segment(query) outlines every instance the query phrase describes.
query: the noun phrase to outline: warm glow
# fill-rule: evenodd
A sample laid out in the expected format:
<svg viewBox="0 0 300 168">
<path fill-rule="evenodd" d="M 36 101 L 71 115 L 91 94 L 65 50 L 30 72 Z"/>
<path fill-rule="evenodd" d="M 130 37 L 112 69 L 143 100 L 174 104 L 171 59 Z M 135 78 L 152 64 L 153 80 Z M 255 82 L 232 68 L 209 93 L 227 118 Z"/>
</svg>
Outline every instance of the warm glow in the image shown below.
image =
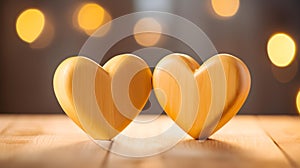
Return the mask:
<svg viewBox="0 0 300 168">
<path fill-rule="evenodd" d="M 134 37 L 137 43 L 143 46 L 152 46 L 156 44 L 159 40 L 161 36 L 161 32 L 162 30 L 161 26 L 155 19 L 151 18 L 143 18 L 136 23 L 134 29 Z"/>
<path fill-rule="evenodd" d="M 81 28 L 85 30 L 94 30 L 101 26 L 102 22 L 103 24 L 104 17 L 104 13 L 105 13 L 103 8 L 97 4 L 93 3 L 89 3 L 82 6 L 78 14 L 78 23 Z"/>
<path fill-rule="evenodd" d="M 300 112 L 300 91 L 299 89 L 296 99 L 296 103 L 299 114 Z"/>
<path fill-rule="evenodd" d="M 29 9 L 21 13 L 17 19 L 16 24 L 16 29 L 17 33 L 22 40 L 26 42 L 31 43 L 37 39 L 42 32 L 45 24 L 45 19 L 44 15 L 40 10 L 36 9 Z"/>
<path fill-rule="evenodd" d="M 211 2 L 214 12 L 218 15 L 224 17 L 230 17 L 236 14 L 239 8 L 239 4 L 240 4 L 239 0 L 211 0 Z"/>
<path fill-rule="evenodd" d="M 289 65 L 293 60 L 295 56 L 296 52 L 296 45 L 294 41 L 291 37 L 286 34 L 283 33 L 279 33 L 274 35 L 269 39 L 267 46 L 267 49 L 268 55 L 270 59 L 273 64 L 279 67 L 285 67 Z"/>
<path fill-rule="evenodd" d="M 87 35 L 91 35 L 100 27 L 106 23 L 110 22 L 112 19 L 109 13 L 101 6 L 95 3 L 86 3 L 88 4 L 84 4 L 77 10 L 76 10 L 73 16 L 73 22 L 74 26 L 79 28 L 84 31 Z M 108 32 L 110 28 L 110 24 L 108 24 L 108 25 L 93 35 L 99 37 L 100 37 L 104 35 Z"/>
<path fill-rule="evenodd" d="M 53 25 L 50 19 L 48 18 L 47 17 L 47 22 L 45 24 L 44 28 L 42 32 L 39 36 L 34 42 L 30 43 L 30 47 L 35 49 L 39 49 L 44 48 L 50 45 L 52 42 L 54 38 L 55 34 L 55 30 Z"/>
</svg>

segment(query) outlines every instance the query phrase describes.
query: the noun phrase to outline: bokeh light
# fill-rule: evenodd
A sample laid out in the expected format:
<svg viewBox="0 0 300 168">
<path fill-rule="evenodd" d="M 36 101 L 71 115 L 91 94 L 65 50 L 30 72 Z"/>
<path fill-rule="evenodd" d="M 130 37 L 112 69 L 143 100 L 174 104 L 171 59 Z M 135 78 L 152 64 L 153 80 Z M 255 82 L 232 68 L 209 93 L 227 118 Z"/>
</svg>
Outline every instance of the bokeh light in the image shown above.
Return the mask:
<svg viewBox="0 0 300 168">
<path fill-rule="evenodd" d="M 78 14 L 78 22 L 80 27 L 86 30 L 92 30 L 96 29 L 102 24 L 104 16 L 104 9 L 100 6 L 97 4 L 91 3 L 83 6 L 80 10 Z"/>
<path fill-rule="evenodd" d="M 153 18 L 147 17 L 148 18 L 143 18 L 141 19 L 135 24 L 134 29 L 134 37 L 137 43 L 143 46 L 152 46 L 158 43 L 159 39 L 160 40 L 162 28 L 159 22 Z"/>
<path fill-rule="evenodd" d="M 216 14 L 222 17 L 230 17 L 236 14 L 239 8 L 240 3 L 239 0 L 211 0 L 211 4 L 213 9 Z"/>
<path fill-rule="evenodd" d="M 55 34 L 55 30 L 54 26 L 51 21 L 50 21 L 48 17 L 47 18 L 47 22 L 46 20 L 44 28 L 42 32 L 39 36 L 34 42 L 30 43 L 30 47 L 34 49 L 39 49 L 44 48 L 50 45 L 54 38 Z"/>
<path fill-rule="evenodd" d="M 300 88 L 299 90 L 296 97 L 296 104 L 299 114 L 300 112 Z"/>
<path fill-rule="evenodd" d="M 27 9 L 21 13 L 17 19 L 16 24 L 16 30 L 19 37 L 24 41 L 28 43 L 31 43 L 37 39 L 42 32 L 44 28 L 45 23 L 45 19 L 44 15 L 40 10 L 36 9 Z"/>
<path fill-rule="evenodd" d="M 277 33 L 270 38 L 267 45 L 267 50 L 269 58 L 273 64 L 279 67 L 285 67 L 289 65 L 293 60 L 295 56 L 296 52 L 296 45 L 294 41 L 289 35 L 282 33 Z"/>
<path fill-rule="evenodd" d="M 101 6 L 95 3 L 86 3 L 88 4 L 83 4 L 75 13 L 76 18 L 76 22 L 74 24 L 77 28 L 77 26 L 82 30 L 88 35 L 92 35 L 99 27 L 108 22 L 111 21 L 111 17 L 109 13 Z M 97 33 L 98 36 L 101 36 L 105 34 L 109 30 L 110 26 L 107 26 L 106 29 L 101 31 L 102 32 Z"/>
</svg>

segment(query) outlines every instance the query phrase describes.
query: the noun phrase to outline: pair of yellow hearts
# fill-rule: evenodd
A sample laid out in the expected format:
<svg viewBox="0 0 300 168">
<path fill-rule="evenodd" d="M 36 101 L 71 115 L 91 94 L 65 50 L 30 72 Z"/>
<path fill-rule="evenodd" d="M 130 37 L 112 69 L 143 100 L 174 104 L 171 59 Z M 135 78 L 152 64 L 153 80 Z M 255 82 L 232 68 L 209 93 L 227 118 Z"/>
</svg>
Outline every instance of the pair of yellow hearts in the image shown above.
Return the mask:
<svg viewBox="0 0 300 168">
<path fill-rule="evenodd" d="M 59 65 L 55 73 L 53 82 L 55 94 L 59 103 L 67 115 L 82 129 L 94 139 L 101 139 L 110 140 L 127 127 L 130 122 L 141 112 L 149 97 L 152 87 L 160 104 L 168 115 L 186 132 L 195 139 L 204 139 L 218 130 L 232 118 L 239 110 L 247 98 L 250 88 L 250 74 L 247 67 L 242 61 L 235 57 L 227 54 L 218 54 L 205 61 L 201 66 L 191 57 L 183 54 L 174 53 L 163 58 L 156 66 L 153 74 L 145 61 L 135 55 L 129 54 L 125 54 L 113 57 L 102 67 L 95 62 L 85 57 L 72 57 L 65 60 Z"/>
</svg>

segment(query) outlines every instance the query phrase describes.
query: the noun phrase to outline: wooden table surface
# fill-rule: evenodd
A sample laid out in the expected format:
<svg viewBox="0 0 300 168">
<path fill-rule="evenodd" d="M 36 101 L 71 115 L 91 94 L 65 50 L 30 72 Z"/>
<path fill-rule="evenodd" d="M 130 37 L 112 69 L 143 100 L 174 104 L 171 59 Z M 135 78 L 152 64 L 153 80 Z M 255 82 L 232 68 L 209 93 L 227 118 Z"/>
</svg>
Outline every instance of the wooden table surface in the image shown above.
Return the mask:
<svg viewBox="0 0 300 168">
<path fill-rule="evenodd" d="M 0 168 L 20 167 L 37 168 L 50 167 L 96 168 L 105 167 L 193 167 L 273 167 L 300 167 L 300 120 L 299 116 L 237 116 L 209 139 L 203 142 L 198 141 L 187 138 L 178 143 L 176 146 L 165 152 L 154 156 L 143 158 L 133 158 L 123 157 L 106 151 L 100 147 L 95 143 L 69 119 L 64 115 L 0 115 Z"/>
</svg>

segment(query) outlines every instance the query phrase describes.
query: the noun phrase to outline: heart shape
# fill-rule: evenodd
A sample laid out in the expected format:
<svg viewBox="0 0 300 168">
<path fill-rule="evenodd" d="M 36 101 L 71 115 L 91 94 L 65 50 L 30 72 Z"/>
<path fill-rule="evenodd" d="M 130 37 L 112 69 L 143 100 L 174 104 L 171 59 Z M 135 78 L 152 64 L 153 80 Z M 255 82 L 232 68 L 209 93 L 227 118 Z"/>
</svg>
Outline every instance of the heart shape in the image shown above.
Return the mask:
<svg viewBox="0 0 300 168">
<path fill-rule="evenodd" d="M 210 58 L 200 66 L 192 57 L 182 54 L 170 54 L 162 59 L 157 65 L 153 73 L 153 85 L 156 96 L 160 104 L 168 115 L 186 132 L 195 139 L 205 139 L 221 128 L 223 126 L 239 111 L 246 99 L 250 90 L 251 79 L 249 71 L 247 67 L 242 61 L 235 57 L 227 54 L 219 54 Z"/>
<path fill-rule="evenodd" d="M 138 57 L 130 54 L 124 54 L 112 58 L 102 67 L 95 62 L 85 57 L 72 57 L 65 60 L 59 65 L 54 75 L 53 83 L 55 94 L 61 107 L 70 118 L 83 130 L 94 139 L 110 140 L 125 128 L 140 112 L 148 100 L 152 86 L 151 80 L 152 74 L 150 69 L 145 61 Z"/>
</svg>

